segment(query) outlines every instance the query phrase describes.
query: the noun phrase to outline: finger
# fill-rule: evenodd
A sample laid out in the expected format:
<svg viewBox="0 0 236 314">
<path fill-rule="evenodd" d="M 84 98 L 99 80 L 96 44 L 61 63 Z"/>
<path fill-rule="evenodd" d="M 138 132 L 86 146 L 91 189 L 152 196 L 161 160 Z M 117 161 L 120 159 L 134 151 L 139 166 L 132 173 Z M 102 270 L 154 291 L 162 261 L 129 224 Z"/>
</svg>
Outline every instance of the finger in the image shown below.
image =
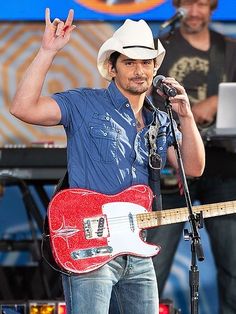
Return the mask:
<svg viewBox="0 0 236 314">
<path fill-rule="evenodd" d="M 186 91 L 185 93 L 185 88 L 176 81 L 171 82 L 169 83 L 168 81 L 168 84 L 176 89 L 179 95 L 180 94 L 185 95 Z"/>
<path fill-rule="evenodd" d="M 170 84 L 174 83 L 178 83 L 177 82 L 174 78 L 170 77 L 165 77 L 165 79 L 163 81 L 166 83 L 170 83 Z"/>
<path fill-rule="evenodd" d="M 50 18 L 50 9 L 48 8 L 46 8 L 45 13 L 45 19 L 46 25 L 50 24 L 51 23 Z"/>
<path fill-rule="evenodd" d="M 60 22 L 61 22 L 59 18 L 55 18 L 52 23 L 53 25 L 57 27 Z"/>
<path fill-rule="evenodd" d="M 58 19 L 58 22 L 56 32 L 56 36 L 63 36 L 64 34 L 64 30 L 63 32 L 64 26 L 64 22 L 63 22 Z"/>
<path fill-rule="evenodd" d="M 74 16 L 74 10 L 72 9 L 70 9 L 66 20 L 65 25 L 66 26 L 72 25 L 73 20 Z"/>
<path fill-rule="evenodd" d="M 72 26 L 66 25 L 63 27 L 64 36 L 68 35 L 76 28 L 78 27 L 75 25 L 70 25 Z"/>
</svg>

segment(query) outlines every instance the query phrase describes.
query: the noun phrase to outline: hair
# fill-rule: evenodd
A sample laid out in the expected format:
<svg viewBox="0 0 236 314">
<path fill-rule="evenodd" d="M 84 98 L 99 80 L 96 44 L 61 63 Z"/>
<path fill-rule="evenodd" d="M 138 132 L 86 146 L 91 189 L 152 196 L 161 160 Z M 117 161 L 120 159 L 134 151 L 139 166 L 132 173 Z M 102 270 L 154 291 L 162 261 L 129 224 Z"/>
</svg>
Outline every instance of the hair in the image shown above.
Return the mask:
<svg viewBox="0 0 236 314">
<path fill-rule="evenodd" d="M 217 8 L 218 4 L 218 0 L 208 0 L 210 1 L 210 5 L 211 11 L 215 10 Z M 178 7 L 182 6 L 181 5 L 181 1 L 183 0 L 172 0 L 173 6 Z M 198 0 L 190 0 L 190 2 L 195 2 Z"/>
<path fill-rule="evenodd" d="M 110 64 L 111 62 L 112 68 L 116 68 L 116 64 L 117 60 L 121 53 L 116 51 L 115 51 L 110 55 L 109 60 Z"/>
</svg>

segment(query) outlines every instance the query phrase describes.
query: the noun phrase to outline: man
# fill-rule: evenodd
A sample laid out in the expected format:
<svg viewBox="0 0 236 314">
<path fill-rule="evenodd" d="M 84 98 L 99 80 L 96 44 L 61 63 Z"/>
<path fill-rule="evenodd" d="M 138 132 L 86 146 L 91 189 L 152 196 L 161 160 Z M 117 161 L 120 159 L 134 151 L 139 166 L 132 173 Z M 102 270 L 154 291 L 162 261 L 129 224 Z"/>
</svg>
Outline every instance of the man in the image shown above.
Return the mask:
<svg viewBox="0 0 236 314">
<path fill-rule="evenodd" d="M 212 12 L 217 6 L 217 0 L 173 0 L 173 4 L 176 8 L 180 7 L 186 8 L 187 14 L 181 21 L 179 29 L 175 30 L 174 34 L 161 39 L 167 51 L 165 59 L 159 71 L 161 75 L 174 77 L 185 87 L 190 100 L 192 111 L 196 122 L 203 135 L 209 128 L 213 126 L 216 116 L 218 96 L 217 95 L 219 83 L 223 81 L 236 81 L 236 69 L 235 64 L 236 46 L 234 42 L 211 30 L 209 24 Z M 236 313 L 236 251 L 234 241 L 236 237 L 236 215 L 229 215 L 205 220 L 205 226 L 208 232 L 217 270 L 220 306 L 219 313 L 224 314 Z M 199 200 L 204 204 L 232 200 L 236 200 L 236 155 L 222 147 L 218 147 L 216 142 L 210 141 L 210 145 L 206 145 L 206 167 L 203 175 L 199 180 L 188 180 L 191 200 Z M 157 275 L 160 295 L 162 293 L 183 228 L 183 224 L 176 224 L 151 230 L 148 241 L 159 243 L 162 247 L 162 251 L 154 260 L 154 264 Z M 185 197 L 175 190 L 170 194 L 170 186 L 167 194 L 163 194 L 163 208 L 174 208 L 186 206 Z M 158 108 L 160 103 L 156 93 L 152 94 Z"/>
<path fill-rule="evenodd" d="M 165 52 L 160 42 L 157 50 L 155 49 L 152 33 L 145 21 L 141 20 L 137 22 L 128 19 L 100 48 L 97 61 L 98 69 L 101 75 L 111 83 L 107 89 L 95 89 L 81 88 L 55 94 L 50 97 L 40 95 L 45 77 L 58 51 L 63 48 L 68 41 L 73 30 L 73 10 L 70 10 L 66 22 L 56 19 L 51 23 L 49 9 L 46 9 L 46 26 L 42 42 L 41 48 L 22 79 L 17 90 L 10 109 L 11 113 L 20 119 L 29 123 L 50 126 L 61 124 L 64 126 L 67 136 L 69 186 L 90 189 L 106 194 L 115 194 L 133 185 L 140 184 L 148 184 L 148 147 L 146 134 L 154 119 L 158 119 L 160 126 L 157 141 L 158 152 L 164 164 L 166 156 L 173 167 L 177 165 L 172 145 L 173 139 L 170 130 L 170 124 L 166 114 L 157 110 L 145 96 L 152 83 L 153 76 L 163 60 Z M 122 255 L 114 259 L 98 269 L 84 274 L 76 275 L 63 275 L 62 280 L 68 314 L 73 313 L 87 314 L 92 313 L 108 313 L 111 295 L 114 290 L 119 301 L 119 306 L 122 313 L 158 313 L 157 287 L 154 270 L 151 258 L 142 258 L 129 255 Z M 174 109 L 178 113 L 183 133 L 181 145 L 186 172 L 190 175 L 197 176 L 201 175 L 204 167 L 204 147 L 192 115 L 187 95 L 183 87 L 172 78 L 167 78 L 165 84 L 170 84 L 177 90 L 178 94 L 170 100 Z M 176 135 L 180 140 L 180 132 Z"/>
</svg>

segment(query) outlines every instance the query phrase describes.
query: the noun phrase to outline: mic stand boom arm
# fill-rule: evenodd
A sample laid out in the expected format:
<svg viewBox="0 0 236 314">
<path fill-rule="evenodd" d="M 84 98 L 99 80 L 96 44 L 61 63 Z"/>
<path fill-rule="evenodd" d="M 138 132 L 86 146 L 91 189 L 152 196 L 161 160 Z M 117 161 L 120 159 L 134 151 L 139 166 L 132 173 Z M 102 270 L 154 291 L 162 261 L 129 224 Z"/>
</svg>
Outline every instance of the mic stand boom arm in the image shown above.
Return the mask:
<svg viewBox="0 0 236 314">
<path fill-rule="evenodd" d="M 172 108 L 170 102 L 168 98 L 166 98 L 165 105 L 168 115 L 170 119 L 171 130 L 174 138 L 174 147 L 179 168 L 179 173 L 183 187 L 186 202 L 189 213 L 189 217 L 188 217 L 190 225 L 191 231 L 185 230 L 185 235 L 188 236 L 184 238 L 188 240 L 192 239 L 191 240 L 191 266 L 189 272 L 190 298 L 191 296 L 191 314 L 198 314 L 198 305 L 199 295 L 198 291 L 199 285 L 199 272 L 197 264 L 197 259 L 202 262 L 204 259 L 204 255 L 201 243 L 201 240 L 198 232 L 198 228 L 202 228 L 202 215 L 196 215 L 193 213 L 191 201 L 188 187 L 182 159 L 178 142 L 176 138 L 176 135 L 173 123 L 173 119 Z"/>
</svg>

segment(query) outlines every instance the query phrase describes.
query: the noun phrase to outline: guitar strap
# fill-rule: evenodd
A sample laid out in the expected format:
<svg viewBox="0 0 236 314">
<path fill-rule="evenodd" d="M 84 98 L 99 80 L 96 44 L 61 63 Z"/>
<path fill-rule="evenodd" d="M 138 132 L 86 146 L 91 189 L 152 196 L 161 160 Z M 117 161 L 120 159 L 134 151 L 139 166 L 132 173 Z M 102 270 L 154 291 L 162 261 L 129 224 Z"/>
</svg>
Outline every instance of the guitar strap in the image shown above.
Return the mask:
<svg viewBox="0 0 236 314">
<path fill-rule="evenodd" d="M 225 62 L 226 44 L 224 36 L 220 34 L 213 31 L 211 31 L 211 40 L 210 59 L 210 63 L 207 80 L 207 97 L 218 94 L 218 87 L 219 83 L 220 83 L 226 79 L 225 76 Z M 214 84 L 211 83 L 214 82 Z"/>
<path fill-rule="evenodd" d="M 160 170 L 162 165 L 162 161 L 160 156 L 157 152 L 157 138 L 159 130 L 160 124 L 157 113 L 155 110 L 155 116 L 151 125 L 149 128 L 148 134 L 149 148 L 149 185 L 151 188 L 153 192 L 154 196 L 152 207 L 153 211 L 161 210 L 162 208 L 161 190 L 160 183 Z"/>
</svg>

